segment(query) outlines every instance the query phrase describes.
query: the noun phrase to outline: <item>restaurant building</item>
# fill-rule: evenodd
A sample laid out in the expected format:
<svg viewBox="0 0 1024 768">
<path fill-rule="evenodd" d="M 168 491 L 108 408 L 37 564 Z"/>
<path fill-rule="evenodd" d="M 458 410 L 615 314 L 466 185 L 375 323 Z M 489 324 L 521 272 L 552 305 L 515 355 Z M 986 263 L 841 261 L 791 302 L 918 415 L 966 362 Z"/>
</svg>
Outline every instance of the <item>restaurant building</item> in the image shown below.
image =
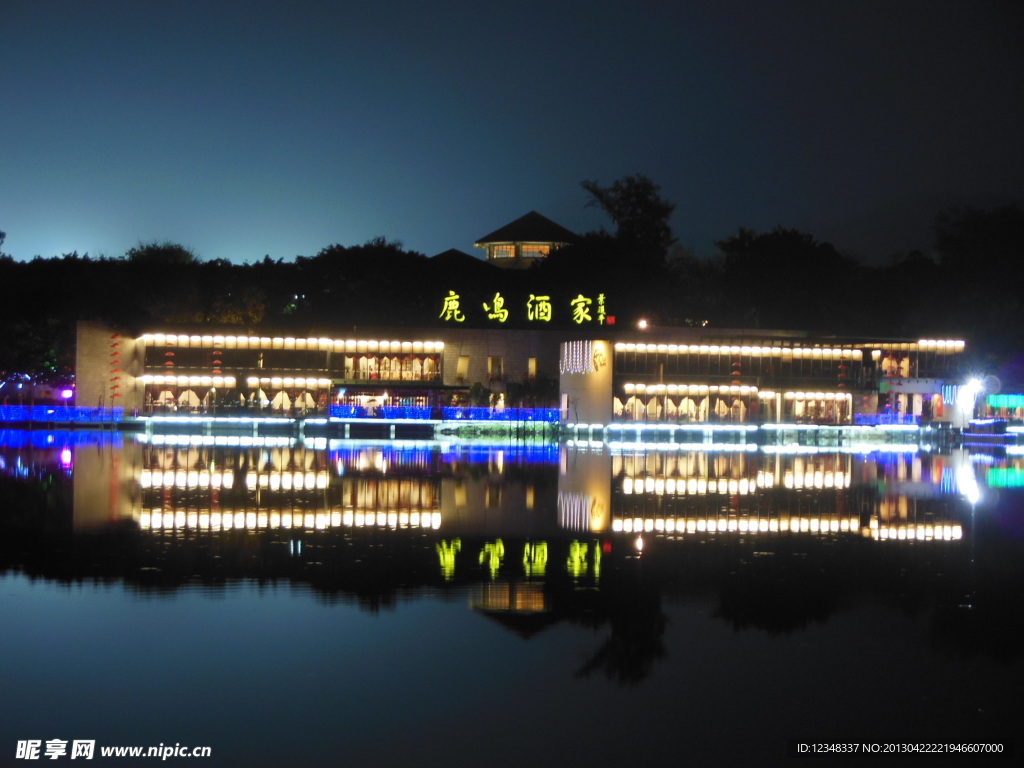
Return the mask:
<svg viewBox="0 0 1024 768">
<path fill-rule="evenodd" d="M 604 338 L 572 338 L 572 331 L 458 328 L 384 329 L 343 336 L 252 335 L 202 330 L 155 329 L 134 335 L 97 323 L 81 323 L 78 330 L 77 404 L 84 406 L 122 406 L 127 413 L 210 412 L 239 409 L 291 415 L 327 411 L 328 405 L 357 407 L 371 413 L 386 405 L 426 409 L 466 402 L 475 384 L 489 393 L 491 406 L 502 407 L 509 384 L 559 378 L 561 421 L 571 423 L 649 422 L 687 424 L 800 422 L 843 425 L 874 418 L 892 421 L 950 421 L 962 374 L 963 340 L 856 339 L 814 336 L 797 332 L 692 328 L 604 331 Z"/>
<path fill-rule="evenodd" d="M 563 422 L 601 424 L 623 421 L 685 424 L 801 422 L 843 425 L 870 419 L 891 421 L 950 420 L 957 386 L 961 383 L 960 363 L 966 345 L 960 340 L 856 339 L 814 336 L 800 332 L 689 328 L 681 329 L 653 329 L 597 339 L 567 341 L 561 346 L 560 367 L 561 418 Z"/>
<path fill-rule="evenodd" d="M 433 329 L 376 329 L 341 336 L 249 335 L 233 330 L 158 328 L 135 334 L 97 323 L 85 322 L 78 324 L 76 404 L 91 407 L 123 407 L 126 413 L 212 413 L 241 410 L 286 415 L 327 412 L 328 406 L 349 406 L 353 413 L 375 414 L 382 406 L 427 409 L 453 404 L 465 404 L 475 383 L 493 397 L 490 404 L 501 407 L 509 384 L 558 378 L 558 348 L 567 333 L 553 330 L 494 330 L 454 327 Z"/>
<path fill-rule="evenodd" d="M 615 422 L 759 424 L 790 421 L 840 425 L 866 420 L 950 421 L 961 383 L 964 341 L 944 339 L 890 339 L 817 336 L 808 332 L 698 327 L 640 328 L 618 323 L 604 289 L 497 281 L 445 291 L 437 297 L 435 327 L 365 328 L 310 333 L 240 332 L 237 327 L 156 327 L 132 332 L 89 321 L 78 324 L 76 404 L 81 407 L 121 407 L 127 413 L 256 411 L 296 416 L 352 408 L 352 415 L 380 415 L 383 408 L 417 409 L 415 418 L 452 404 L 506 407 L 514 385 L 548 382 L 533 389 L 559 406 L 563 423 L 608 424 Z M 540 262 L 555 250 L 578 240 L 573 232 L 533 211 L 478 240 L 489 264 L 520 269 Z M 529 277 L 532 273 L 504 273 L 505 277 Z"/>
</svg>

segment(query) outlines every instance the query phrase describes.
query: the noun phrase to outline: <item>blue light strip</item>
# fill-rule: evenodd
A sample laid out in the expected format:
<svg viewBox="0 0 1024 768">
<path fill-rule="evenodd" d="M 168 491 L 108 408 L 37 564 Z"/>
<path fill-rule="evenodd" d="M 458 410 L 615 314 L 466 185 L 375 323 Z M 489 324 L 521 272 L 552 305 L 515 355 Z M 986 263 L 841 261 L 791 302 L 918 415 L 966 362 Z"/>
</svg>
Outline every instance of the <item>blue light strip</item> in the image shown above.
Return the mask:
<svg viewBox="0 0 1024 768">
<path fill-rule="evenodd" d="M 37 405 L 33 406 L 17 405 L 0 405 L 0 422 L 17 422 L 21 423 L 36 422 L 114 423 L 123 421 L 124 416 L 124 408 L 92 408 L 58 405 Z"/>
</svg>

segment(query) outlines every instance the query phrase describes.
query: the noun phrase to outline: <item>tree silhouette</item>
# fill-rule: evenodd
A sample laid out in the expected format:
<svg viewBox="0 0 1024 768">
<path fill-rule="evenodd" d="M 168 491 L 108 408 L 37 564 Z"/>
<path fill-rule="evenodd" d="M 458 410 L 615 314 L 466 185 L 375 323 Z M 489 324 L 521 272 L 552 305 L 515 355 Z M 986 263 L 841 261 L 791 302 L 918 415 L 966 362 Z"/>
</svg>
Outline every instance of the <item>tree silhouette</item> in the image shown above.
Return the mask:
<svg viewBox="0 0 1024 768">
<path fill-rule="evenodd" d="M 609 187 L 603 187 L 596 181 L 585 181 L 580 184 L 591 196 L 588 206 L 599 206 L 612 220 L 616 226 L 615 238 L 635 251 L 634 255 L 650 263 L 663 264 L 667 250 L 675 240 L 668 222 L 676 206 L 658 195 L 660 188 L 644 175 L 637 174 L 616 180 Z"/>
<path fill-rule="evenodd" d="M 128 250 L 126 254 L 128 259 L 137 263 L 148 264 L 156 266 L 178 266 L 196 263 L 198 259 L 193 251 L 179 244 L 168 241 L 161 243 L 155 243 L 141 244 Z"/>
<path fill-rule="evenodd" d="M 850 330 L 850 320 L 855 314 L 848 303 L 843 301 L 856 279 L 855 261 L 840 255 L 831 244 L 818 242 L 813 236 L 796 230 L 777 227 L 770 232 L 760 234 L 742 227 L 738 233 L 717 243 L 723 258 L 723 280 L 734 300 L 732 321 L 740 327 L 795 328 L 832 332 Z"/>
</svg>

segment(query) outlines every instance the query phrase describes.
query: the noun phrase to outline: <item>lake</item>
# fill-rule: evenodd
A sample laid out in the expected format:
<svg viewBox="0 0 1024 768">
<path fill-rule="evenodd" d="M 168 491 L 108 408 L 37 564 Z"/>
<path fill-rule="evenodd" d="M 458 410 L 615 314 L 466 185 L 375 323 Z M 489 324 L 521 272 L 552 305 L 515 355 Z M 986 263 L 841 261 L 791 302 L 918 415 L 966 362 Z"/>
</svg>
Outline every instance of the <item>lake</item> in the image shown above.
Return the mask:
<svg viewBox="0 0 1024 768">
<path fill-rule="evenodd" d="M 862 766 L 871 744 L 907 751 L 917 744 L 997 744 L 1002 751 L 983 758 L 962 752 L 935 759 L 947 765 L 1010 761 L 1021 714 L 1024 560 L 1024 457 L 1008 448 L 938 452 L 891 445 L 848 449 L 784 446 L 310 441 L 268 438 L 9 431 L 0 433 L 0 665 L 2 764 L 85 759 L 114 764 L 188 761 L 193 747 L 210 748 L 199 764 L 234 766 L 691 765 L 828 765 L 836 757 L 799 757 L 799 744 L 855 743 Z M 156 756 L 134 760 L 100 753 L 114 747 L 156 747 Z"/>
</svg>

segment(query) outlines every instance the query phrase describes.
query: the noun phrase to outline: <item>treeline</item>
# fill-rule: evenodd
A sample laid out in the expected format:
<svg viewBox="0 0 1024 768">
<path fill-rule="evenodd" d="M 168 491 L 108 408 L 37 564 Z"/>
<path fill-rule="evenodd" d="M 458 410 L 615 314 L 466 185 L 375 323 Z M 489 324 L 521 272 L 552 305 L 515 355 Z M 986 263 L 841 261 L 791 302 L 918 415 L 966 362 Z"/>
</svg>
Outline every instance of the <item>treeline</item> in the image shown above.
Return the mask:
<svg viewBox="0 0 1024 768">
<path fill-rule="evenodd" d="M 720 241 L 718 255 L 699 260 L 676 245 L 661 227 L 645 242 L 635 222 L 616 231 L 588 233 L 528 271 L 501 270 L 465 253 L 450 252 L 431 258 L 381 238 L 356 246 L 331 245 L 312 257 L 233 264 L 223 260 L 205 260 L 174 243 L 142 245 L 119 258 L 91 258 L 74 253 L 20 263 L 0 253 L 0 381 L 29 377 L 40 382 L 72 374 L 76 322 L 94 319 L 137 330 L 159 326 L 205 324 L 227 330 L 256 333 L 260 328 L 324 336 L 383 326 L 439 327 L 457 322 L 444 314 L 445 297 L 458 296 L 466 326 L 499 327 L 493 310 L 510 309 L 501 327 L 538 327 L 522 309 L 530 297 L 547 297 L 553 306 L 566 308 L 574 297 L 600 298 L 620 329 L 644 318 L 657 325 L 800 329 L 843 336 L 965 338 L 979 368 L 1015 379 L 1016 356 L 1024 352 L 1021 300 L 1024 295 L 1024 210 L 1010 206 L 993 210 L 961 210 L 942 213 L 936 221 L 934 253 L 903 253 L 875 266 L 859 263 L 806 233 L 782 228 L 760 233 L 744 229 Z M 544 327 L 578 328 L 563 310 Z M 663 205 L 653 213 L 664 223 L 672 209 Z"/>
</svg>

